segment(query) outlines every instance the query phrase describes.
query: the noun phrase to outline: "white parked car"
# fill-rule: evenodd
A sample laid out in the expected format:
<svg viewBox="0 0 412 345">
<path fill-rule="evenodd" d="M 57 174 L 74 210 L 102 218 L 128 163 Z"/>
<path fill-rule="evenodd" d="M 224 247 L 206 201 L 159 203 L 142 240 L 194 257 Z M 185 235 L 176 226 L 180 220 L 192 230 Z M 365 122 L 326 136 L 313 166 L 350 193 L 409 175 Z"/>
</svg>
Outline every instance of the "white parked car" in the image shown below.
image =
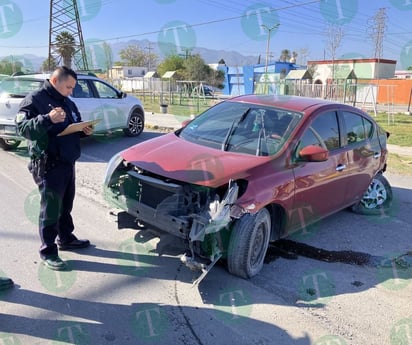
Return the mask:
<svg viewBox="0 0 412 345">
<path fill-rule="evenodd" d="M 105 81 L 89 74 L 78 74 L 78 81 L 71 97 L 79 109 L 83 121 L 100 119 L 100 121 L 94 128 L 94 133 L 102 133 L 122 128 L 126 136 L 137 136 L 144 130 L 144 108 L 140 100 L 135 97 L 118 90 Z M 4 79 L 0 84 L 0 147 L 6 150 L 17 148 L 20 143 L 24 138 L 18 136 L 15 124 L 15 117 L 22 99 L 30 92 L 41 88 L 44 82 L 51 75 L 47 74 L 37 74 L 35 75 L 24 75 L 16 76 Z"/>
</svg>

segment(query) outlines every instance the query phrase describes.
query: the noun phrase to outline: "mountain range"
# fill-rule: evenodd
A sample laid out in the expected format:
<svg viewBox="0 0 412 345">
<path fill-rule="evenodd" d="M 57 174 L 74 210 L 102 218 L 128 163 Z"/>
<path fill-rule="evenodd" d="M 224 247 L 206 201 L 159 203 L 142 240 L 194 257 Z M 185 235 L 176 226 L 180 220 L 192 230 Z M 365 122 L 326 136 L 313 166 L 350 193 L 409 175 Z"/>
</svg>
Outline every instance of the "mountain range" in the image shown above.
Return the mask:
<svg viewBox="0 0 412 345">
<path fill-rule="evenodd" d="M 217 50 L 201 47 L 196 47 L 191 52 L 192 55 L 199 54 L 205 62 L 207 64 L 216 64 L 222 59 L 225 61 L 226 65 L 236 67 L 236 66 L 253 65 L 259 63 L 259 56 L 246 56 L 234 51 Z M 151 47 L 151 52 L 159 57 L 157 61 L 162 61 L 165 57 L 156 44 L 147 40 L 130 40 L 126 42 L 117 42 L 110 45 L 112 52 L 114 62 L 120 61 L 120 51 L 131 45 L 136 45 L 143 49 L 148 49 L 144 47 Z M 41 66 L 47 57 L 45 56 L 39 56 L 31 54 L 23 54 L 16 58 L 35 72 L 40 71 Z M 1 57 L 0 60 L 14 58 L 10 55 Z"/>
</svg>

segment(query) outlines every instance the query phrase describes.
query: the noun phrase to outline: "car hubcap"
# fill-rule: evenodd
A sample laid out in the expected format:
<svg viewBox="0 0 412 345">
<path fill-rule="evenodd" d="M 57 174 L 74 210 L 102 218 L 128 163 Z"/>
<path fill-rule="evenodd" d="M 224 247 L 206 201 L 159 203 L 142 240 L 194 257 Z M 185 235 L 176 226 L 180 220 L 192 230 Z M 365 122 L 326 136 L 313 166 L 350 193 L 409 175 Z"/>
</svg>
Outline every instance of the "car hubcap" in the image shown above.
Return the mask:
<svg viewBox="0 0 412 345">
<path fill-rule="evenodd" d="M 262 255 L 263 247 L 265 239 L 265 227 L 262 223 L 257 230 L 255 238 L 253 244 L 251 256 L 251 266 L 253 267 L 257 265 L 260 261 Z"/>
<path fill-rule="evenodd" d="M 382 182 L 374 178 L 368 189 L 366 193 L 365 193 L 361 202 L 366 208 L 371 209 L 376 208 L 381 205 L 385 202 L 387 198 L 387 194 L 386 189 Z"/>
<path fill-rule="evenodd" d="M 141 121 L 139 116 L 133 116 L 130 118 L 129 125 L 130 132 L 134 133 L 138 133 L 141 131 L 142 125 L 142 121 Z"/>
</svg>

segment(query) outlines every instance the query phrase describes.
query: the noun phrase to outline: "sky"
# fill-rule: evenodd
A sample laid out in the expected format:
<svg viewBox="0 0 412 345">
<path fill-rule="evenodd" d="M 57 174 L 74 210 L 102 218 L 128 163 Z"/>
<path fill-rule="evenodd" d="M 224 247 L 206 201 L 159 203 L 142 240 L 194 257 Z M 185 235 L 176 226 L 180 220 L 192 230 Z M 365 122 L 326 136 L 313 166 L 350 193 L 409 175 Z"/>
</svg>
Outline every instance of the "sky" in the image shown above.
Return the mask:
<svg viewBox="0 0 412 345">
<path fill-rule="evenodd" d="M 180 55 L 197 47 L 217 50 L 236 51 L 244 55 L 268 57 L 272 60 L 277 60 L 284 49 L 297 52 L 297 63 L 304 65 L 309 60 L 332 59 L 330 46 L 334 40 L 328 39 L 327 32 L 341 32 L 341 39 L 335 50 L 335 58 L 379 58 L 397 60 L 397 69 L 405 69 L 412 65 L 412 0 L 265 0 L 259 1 L 237 0 L 77 0 L 83 36 L 86 46 L 93 54 L 96 66 L 103 63 L 101 51 L 102 43 L 112 44 L 133 39 L 150 41 L 150 46 L 141 48 L 151 50 L 156 44 L 166 56 L 172 50 Z M 46 58 L 48 53 L 50 9 L 50 0 L 0 0 L 0 57 L 13 57 L 18 60 L 25 54 L 31 54 Z M 63 5 L 74 0 L 53 0 L 55 4 Z M 383 33 L 381 44 L 376 44 L 376 37 Z M 376 20 L 379 15 L 382 21 Z"/>
</svg>

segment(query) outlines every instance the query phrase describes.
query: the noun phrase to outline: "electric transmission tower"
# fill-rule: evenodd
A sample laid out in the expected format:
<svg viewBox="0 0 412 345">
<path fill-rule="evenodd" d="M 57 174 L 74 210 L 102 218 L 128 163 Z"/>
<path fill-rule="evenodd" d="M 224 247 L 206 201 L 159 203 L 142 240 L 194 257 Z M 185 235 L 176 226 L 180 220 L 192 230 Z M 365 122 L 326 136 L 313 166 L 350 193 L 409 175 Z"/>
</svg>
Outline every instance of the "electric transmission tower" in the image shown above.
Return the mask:
<svg viewBox="0 0 412 345">
<path fill-rule="evenodd" d="M 72 57 L 72 61 L 78 70 L 88 70 L 87 60 L 80 21 L 78 9 L 76 0 L 50 0 L 50 15 L 49 38 L 49 71 L 50 69 L 51 60 L 55 61 L 59 66 L 63 57 L 62 52 L 67 48 L 71 50 Z M 64 38 L 68 39 L 69 42 L 64 42 Z"/>
<path fill-rule="evenodd" d="M 386 8 L 380 8 L 377 12 L 374 17 L 372 17 L 369 25 L 369 29 L 370 33 L 369 34 L 374 43 L 374 57 L 381 60 L 383 53 L 383 42 L 386 29 L 386 23 L 387 17 L 386 12 Z"/>
</svg>

